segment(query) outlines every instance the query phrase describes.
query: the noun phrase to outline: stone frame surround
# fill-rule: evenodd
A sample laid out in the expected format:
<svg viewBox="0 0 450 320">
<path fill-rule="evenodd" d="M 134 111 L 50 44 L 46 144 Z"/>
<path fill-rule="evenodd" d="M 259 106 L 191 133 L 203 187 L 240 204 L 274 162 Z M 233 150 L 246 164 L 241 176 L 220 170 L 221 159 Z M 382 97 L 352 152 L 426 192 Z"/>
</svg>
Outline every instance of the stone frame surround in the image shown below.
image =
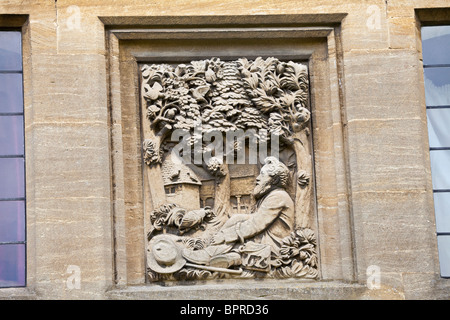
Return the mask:
<svg viewBox="0 0 450 320">
<path fill-rule="evenodd" d="M 335 281 L 347 283 L 356 281 L 356 272 L 350 186 L 348 170 L 345 119 L 345 92 L 340 23 L 347 14 L 321 14 L 317 15 L 299 15 L 196 17 L 99 17 L 105 25 L 108 54 L 109 96 L 113 203 L 114 269 L 116 289 L 111 292 L 112 296 L 119 295 L 136 285 L 145 286 L 138 290 L 149 298 L 158 292 L 158 286 L 145 283 L 145 225 L 149 219 L 148 213 L 153 207 L 144 195 L 150 190 L 144 190 L 141 145 L 141 119 L 138 63 L 173 62 L 186 61 L 217 56 L 221 58 L 272 56 L 282 59 L 307 62 L 310 72 L 313 151 L 316 193 L 316 203 L 312 204 L 316 211 L 315 223 L 318 236 L 320 263 L 320 280 L 309 284 L 320 287 L 320 281 Z M 214 296 L 223 297 L 221 284 L 214 289 L 214 282 L 208 282 L 208 287 L 214 292 Z M 241 283 L 239 287 L 250 288 L 256 284 L 250 280 Z M 355 284 L 347 288 L 354 294 Z M 365 289 L 356 285 L 357 290 Z"/>
</svg>

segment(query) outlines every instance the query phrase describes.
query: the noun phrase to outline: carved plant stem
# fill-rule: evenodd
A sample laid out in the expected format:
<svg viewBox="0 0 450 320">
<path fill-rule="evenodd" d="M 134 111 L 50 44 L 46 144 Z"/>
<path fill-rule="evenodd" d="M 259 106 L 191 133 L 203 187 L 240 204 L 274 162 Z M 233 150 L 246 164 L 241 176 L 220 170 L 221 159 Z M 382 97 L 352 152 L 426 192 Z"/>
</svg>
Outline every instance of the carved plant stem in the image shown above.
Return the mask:
<svg viewBox="0 0 450 320">
<path fill-rule="evenodd" d="M 297 178 L 296 175 L 294 180 L 296 191 L 295 205 L 296 217 L 296 225 L 303 228 L 312 227 L 313 219 L 311 215 L 311 203 L 310 201 L 312 192 L 311 183 L 309 183 L 305 188 L 300 188 L 297 182 Z M 296 156 L 298 169 L 304 170 L 309 173 L 311 172 L 312 166 L 310 154 L 310 150 L 305 145 L 309 146 L 307 142 L 309 137 L 306 134 L 304 130 L 296 133 L 294 137 L 294 145 L 293 145 Z"/>
<path fill-rule="evenodd" d="M 159 115 L 153 120 L 151 124 L 151 128 L 156 128 L 159 123 L 159 122 L 164 121 L 170 123 L 176 123 L 176 121 L 172 119 L 168 119 L 163 116 L 165 111 L 170 107 L 176 108 L 178 110 L 181 108 L 177 105 L 178 101 L 174 101 L 169 103 L 168 103 L 159 111 Z"/>
<path fill-rule="evenodd" d="M 148 212 L 159 207 L 166 202 L 166 194 L 164 188 L 164 183 L 161 170 L 161 166 L 159 163 L 152 165 L 145 165 L 143 170 L 149 186 L 151 186 L 148 191 L 150 192 L 151 198 L 150 204 L 152 208 L 146 212 Z M 155 151 L 159 153 L 161 145 L 166 138 L 171 132 L 171 130 L 165 126 L 158 132 L 154 131 L 152 126 L 148 125 L 145 121 L 142 125 L 144 138 L 150 140 L 154 143 Z M 145 115 L 146 111 L 142 109 L 142 119 L 146 119 Z M 145 99 L 142 104 L 145 105 Z"/>
</svg>

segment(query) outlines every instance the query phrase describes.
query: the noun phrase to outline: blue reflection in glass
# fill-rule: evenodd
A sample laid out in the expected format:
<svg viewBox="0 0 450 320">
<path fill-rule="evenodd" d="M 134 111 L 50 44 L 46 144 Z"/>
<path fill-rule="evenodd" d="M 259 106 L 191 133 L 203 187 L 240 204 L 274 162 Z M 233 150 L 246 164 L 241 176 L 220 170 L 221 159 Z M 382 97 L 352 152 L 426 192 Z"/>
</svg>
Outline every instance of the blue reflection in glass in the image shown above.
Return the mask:
<svg viewBox="0 0 450 320">
<path fill-rule="evenodd" d="M 435 148 L 450 147 L 450 108 L 439 108 L 437 109 L 427 109 L 427 116 L 429 139 L 429 145 L 431 148 Z"/>
<path fill-rule="evenodd" d="M 0 242 L 12 242 L 25 241 L 25 205 L 24 201 L 0 201 Z"/>
<path fill-rule="evenodd" d="M 441 276 L 444 277 L 450 277 L 450 236 L 444 235 L 439 235 L 438 238 L 438 248 L 439 254 L 440 268 Z"/>
<path fill-rule="evenodd" d="M 0 198 L 3 199 L 20 198 L 24 198 L 25 194 L 24 185 L 24 158 L 0 158 Z"/>
<path fill-rule="evenodd" d="M 0 246 L 0 287 L 25 286 L 25 244 L 4 244 Z"/>
<path fill-rule="evenodd" d="M 445 190 L 450 189 L 450 175 L 448 174 L 448 170 L 450 167 L 450 150 L 431 150 L 430 153 L 431 167 L 433 190 Z"/>
<path fill-rule="evenodd" d="M 434 201 L 436 221 L 437 232 L 450 232 L 450 192 L 434 192 Z"/>
<path fill-rule="evenodd" d="M 22 74 L 4 74 L 0 73 L 0 113 L 23 113 L 23 91 Z"/>
<path fill-rule="evenodd" d="M 23 116 L 0 116 L 0 156 L 5 155 L 23 155 L 24 149 L 23 120 Z"/>
<path fill-rule="evenodd" d="M 423 61 L 425 65 L 450 64 L 450 26 L 431 26 L 429 27 L 423 27 L 421 33 L 422 31 L 423 55 Z"/>
<path fill-rule="evenodd" d="M 21 35 L 21 31 L 0 31 L 0 71 L 18 71 L 22 70 L 22 56 Z"/>
<path fill-rule="evenodd" d="M 425 92 L 426 102 L 426 106 L 446 106 L 450 105 L 450 67 L 441 67 L 439 68 L 428 68 L 424 69 Z"/>
</svg>

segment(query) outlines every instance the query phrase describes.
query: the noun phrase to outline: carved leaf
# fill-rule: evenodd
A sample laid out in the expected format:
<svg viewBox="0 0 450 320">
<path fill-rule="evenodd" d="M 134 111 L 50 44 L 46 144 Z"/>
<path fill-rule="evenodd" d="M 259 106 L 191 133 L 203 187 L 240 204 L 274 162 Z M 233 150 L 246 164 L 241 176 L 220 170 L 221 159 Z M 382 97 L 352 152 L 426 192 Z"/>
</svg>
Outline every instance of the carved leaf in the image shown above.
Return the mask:
<svg viewBox="0 0 450 320">
<path fill-rule="evenodd" d="M 289 278 L 293 276 L 293 271 L 292 273 L 291 267 L 287 266 L 285 267 L 280 267 L 276 269 L 276 276 L 279 278 Z"/>
<path fill-rule="evenodd" d="M 293 260 L 291 265 L 292 271 L 293 274 L 297 275 L 302 270 L 304 266 L 303 267 L 303 263 L 301 263 L 301 262 L 297 260 Z"/>
<path fill-rule="evenodd" d="M 211 83 L 215 81 L 216 81 L 217 77 L 214 71 L 210 69 L 208 69 L 205 73 L 205 77 L 206 81 L 210 82 Z"/>
<path fill-rule="evenodd" d="M 197 280 L 204 279 L 202 280 L 209 278 L 213 274 L 209 271 L 192 268 L 183 268 L 174 274 L 177 279 L 182 280 Z"/>
<path fill-rule="evenodd" d="M 289 107 L 293 105 L 294 105 L 296 99 L 296 95 L 291 93 L 285 93 L 279 98 L 280 104 L 281 104 L 285 107 Z"/>
<path fill-rule="evenodd" d="M 179 77 L 183 76 L 186 72 L 186 66 L 185 64 L 181 64 L 177 66 L 174 73 L 175 73 L 175 75 Z"/>
<path fill-rule="evenodd" d="M 310 180 L 308 173 L 304 170 L 300 170 L 297 174 L 297 182 L 299 186 L 303 188 L 307 186 L 309 183 L 309 178 Z"/>
<path fill-rule="evenodd" d="M 287 89 L 292 91 L 296 91 L 301 89 L 301 86 L 299 80 L 303 75 L 306 71 L 306 67 L 296 63 L 290 62 L 285 65 L 285 67 L 284 72 L 281 78 L 280 83 L 282 87 L 282 88 Z"/>
<path fill-rule="evenodd" d="M 308 228 L 305 228 L 296 230 L 298 236 L 301 240 L 303 242 L 310 243 L 314 245 L 316 244 L 316 239 L 314 231 Z"/>
<path fill-rule="evenodd" d="M 144 158 L 144 162 L 148 165 L 156 164 L 157 163 L 161 163 L 162 159 L 161 158 L 162 152 L 156 144 L 151 140 L 147 139 L 143 141 Z"/>
<path fill-rule="evenodd" d="M 299 90 L 295 92 L 295 101 L 298 105 L 303 107 L 306 108 L 308 99 L 308 91 L 306 87 L 305 89 Z"/>
<path fill-rule="evenodd" d="M 150 120 L 152 120 L 156 117 L 158 113 L 161 109 L 161 108 L 156 105 L 152 105 L 147 108 L 147 115 Z"/>
<path fill-rule="evenodd" d="M 275 110 L 279 110 L 281 107 L 276 100 L 272 97 L 267 95 L 265 91 L 262 89 L 258 88 L 254 91 L 256 92 L 258 96 L 257 97 L 252 99 L 256 106 L 264 113 L 269 113 Z"/>
</svg>

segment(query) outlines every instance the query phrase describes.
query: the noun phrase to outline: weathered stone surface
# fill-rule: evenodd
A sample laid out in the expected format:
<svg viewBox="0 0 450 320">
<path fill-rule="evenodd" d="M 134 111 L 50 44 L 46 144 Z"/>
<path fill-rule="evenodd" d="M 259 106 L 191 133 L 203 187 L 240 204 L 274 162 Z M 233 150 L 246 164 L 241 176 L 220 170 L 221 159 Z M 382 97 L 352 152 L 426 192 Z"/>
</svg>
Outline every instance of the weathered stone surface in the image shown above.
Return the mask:
<svg viewBox="0 0 450 320">
<path fill-rule="evenodd" d="M 76 124 L 81 123 L 104 124 L 108 123 L 108 115 L 105 98 L 107 96 L 105 79 L 106 75 L 105 57 L 101 55 L 48 54 L 44 55 L 37 54 L 32 56 L 33 60 L 30 71 L 33 76 L 31 80 L 32 100 L 32 108 L 30 112 L 33 118 L 33 123 L 72 123 Z M 92 73 L 93 69 L 98 71 Z"/>
<path fill-rule="evenodd" d="M 356 254 L 361 278 L 365 277 L 366 268 L 371 265 L 376 265 L 380 267 L 382 273 L 430 272 L 438 269 L 435 263 L 434 250 L 429 249 L 435 246 L 434 229 L 434 212 L 430 208 L 426 192 L 402 191 L 385 191 L 381 192 L 353 192 L 353 203 L 355 230 L 356 248 Z M 410 212 L 413 216 L 406 215 L 402 212 Z"/>
<path fill-rule="evenodd" d="M 449 299 L 449 281 L 439 278 L 426 128 L 420 37 L 414 8 L 448 8 L 448 0 L 405 0 L 335 1 L 325 0 L 302 2 L 288 0 L 274 1 L 220 1 L 212 0 L 140 1 L 4 0 L 0 6 L 0 23 L 4 22 L 3 14 L 30 14 L 24 35 L 24 68 L 27 181 L 28 289 L 0 289 L 0 298 L 27 298 L 194 299 L 215 298 L 270 299 Z M 130 23 L 147 16 L 215 16 L 238 15 L 251 19 L 255 15 L 300 14 L 331 14 L 346 13 L 338 32 L 320 40 L 327 45 L 319 49 L 317 43 L 296 51 L 303 56 L 315 52 L 311 61 L 312 111 L 314 146 L 319 241 L 327 245 L 319 252 L 324 270 L 323 279 L 336 281 L 268 283 L 259 284 L 222 283 L 184 287 L 142 287 L 108 291 L 115 278 L 122 285 L 140 283 L 145 270 L 144 241 L 142 175 L 133 169 L 140 163 L 139 119 L 132 115 L 133 110 L 110 109 L 111 105 L 124 104 L 137 106 L 134 79 L 120 83 L 120 74 L 135 67 L 133 59 L 126 68 L 117 51 L 110 57 L 102 17 L 128 16 Z M 366 286 L 366 268 L 377 264 L 381 271 L 381 289 L 369 290 Z M 81 289 L 67 289 L 68 265 L 79 265 L 82 274 Z M 210 42 L 200 49 L 180 40 L 187 52 L 199 55 L 204 50 L 221 53 L 225 46 Z M 157 43 L 150 50 L 171 53 L 179 43 Z M 278 40 L 265 47 L 261 54 L 283 54 L 275 48 L 284 41 Z M 353 275 L 358 284 L 347 285 L 339 281 L 352 279 Z M 246 48 L 258 48 L 258 42 L 254 41 Z M 137 142 L 124 148 L 131 141 Z"/>
<path fill-rule="evenodd" d="M 107 292 L 107 297 L 111 299 L 129 299 L 170 300 L 174 299 L 189 300 L 203 300 L 207 299 L 218 300 L 226 300 L 232 297 L 237 300 L 334 300 L 351 300 L 360 299 L 368 289 L 364 286 L 356 284 L 348 284 L 328 282 L 319 283 L 303 282 L 288 280 L 274 282 L 270 281 L 263 283 L 254 282 L 250 280 L 248 283 L 242 281 L 229 283 L 221 285 L 221 290 L 217 290 L 217 284 L 206 284 L 177 287 L 160 287 L 162 286 L 129 288 L 121 290 L 120 289 Z"/>
<path fill-rule="evenodd" d="M 421 90 L 411 90 L 411 86 L 416 86 L 419 76 L 423 74 L 417 52 L 404 50 L 378 50 L 374 51 L 367 49 L 347 53 L 344 68 L 345 74 L 346 100 L 346 111 L 347 121 L 358 120 L 376 120 L 403 119 L 407 118 L 420 119 L 423 107 L 418 100 L 421 94 Z"/>
</svg>

